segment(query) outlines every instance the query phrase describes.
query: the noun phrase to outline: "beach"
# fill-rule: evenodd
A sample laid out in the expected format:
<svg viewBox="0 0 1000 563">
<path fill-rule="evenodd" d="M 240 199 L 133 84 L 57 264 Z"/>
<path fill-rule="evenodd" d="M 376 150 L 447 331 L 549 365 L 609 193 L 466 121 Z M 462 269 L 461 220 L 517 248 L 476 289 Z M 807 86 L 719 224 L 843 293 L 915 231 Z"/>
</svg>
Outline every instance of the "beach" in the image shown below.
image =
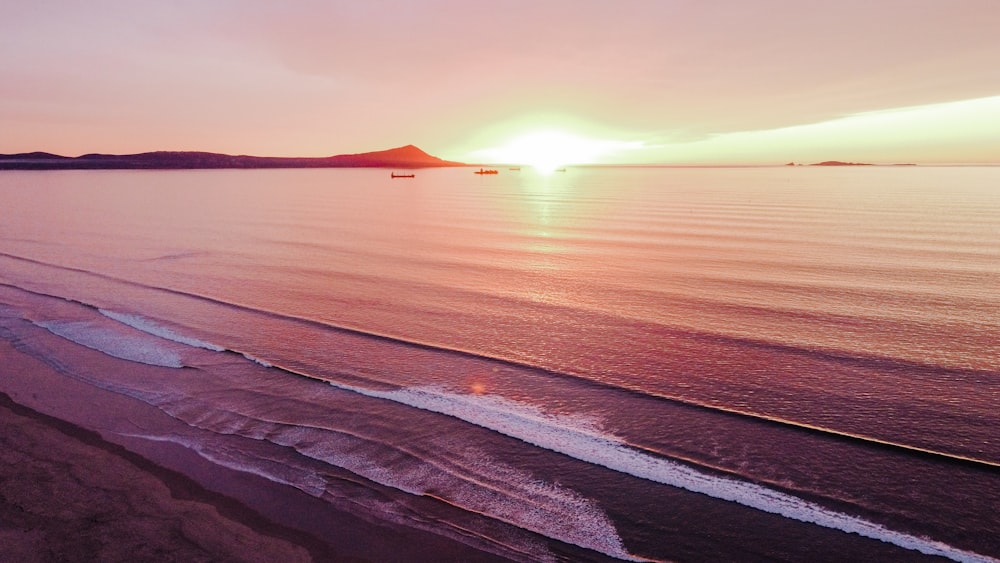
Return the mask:
<svg viewBox="0 0 1000 563">
<path fill-rule="evenodd" d="M 77 422 L 98 420 L 100 410 L 127 419 L 157 418 L 157 413 L 118 397 L 65 381 L 44 362 L 35 359 L 0 340 L 4 392 L 0 392 L 0 537 L 4 546 L 3 561 L 219 561 L 260 562 L 283 561 L 497 561 L 501 559 L 440 538 L 359 519 L 350 514 L 337 511 L 294 488 L 207 462 L 187 449 L 165 444 L 131 443 L 137 452 L 104 439 L 98 432 L 20 404 L 6 393 Z M 45 395 L 57 385 L 63 392 Z"/>
<path fill-rule="evenodd" d="M 313 560 L 309 551 L 294 540 L 285 539 L 257 515 L 229 499 L 211 493 L 181 475 L 155 465 L 105 441 L 96 434 L 26 408 L 1 395 L 0 400 L 0 483 L 0 532 L 6 561 L 47 561 L 222 560 L 260 562 L 280 560 L 294 562 Z"/>
<path fill-rule="evenodd" d="M 302 561 L 339 559 L 327 546 L 308 535 L 274 523 L 232 498 L 209 490 L 189 477 L 103 439 L 99 433 L 24 406 L 5 393 L 0 394 L 0 483 L 0 520 L 6 561 L 119 561 L 152 560 Z M 45 363 L 24 355 L 4 341 L 0 346 L 6 392 L 39 396 L 57 376 Z M 65 390 L 73 396 L 62 398 L 70 415 L 95 407 L 115 408 L 121 415 L 138 414 L 118 401 L 100 404 L 96 396 L 69 385 Z M 175 454 L 171 456 L 183 464 L 192 460 Z M 10 385 L 20 381 L 24 387 Z"/>
</svg>

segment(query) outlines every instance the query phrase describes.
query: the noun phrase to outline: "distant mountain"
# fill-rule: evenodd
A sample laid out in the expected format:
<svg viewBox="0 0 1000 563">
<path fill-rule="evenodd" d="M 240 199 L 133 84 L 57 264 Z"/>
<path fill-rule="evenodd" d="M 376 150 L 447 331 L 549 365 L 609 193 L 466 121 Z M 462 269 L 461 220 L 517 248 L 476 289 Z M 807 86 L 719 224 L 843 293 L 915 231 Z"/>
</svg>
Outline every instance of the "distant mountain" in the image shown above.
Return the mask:
<svg viewBox="0 0 1000 563">
<path fill-rule="evenodd" d="M 88 154 L 77 157 L 68 157 L 42 152 L 0 155 L 0 170 L 9 169 L 175 169 L 274 168 L 328 168 L 351 167 L 392 168 L 405 169 L 435 167 L 462 166 L 466 164 L 443 160 L 428 154 L 414 145 L 405 146 L 381 151 L 325 157 L 262 157 L 241 155 L 237 156 L 205 152 L 178 152 L 160 151 L 126 155 Z"/>
<path fill-rule="evenodd" d="M 338 166 L 363 167 L 392 167 L 409 168 L 465 165 L 461 163 L 446 161 L 428 154 L 414 145 L 407 145 L 402 147 L 380 151 L 333 156 L 323 159 Z"/>
</svg>

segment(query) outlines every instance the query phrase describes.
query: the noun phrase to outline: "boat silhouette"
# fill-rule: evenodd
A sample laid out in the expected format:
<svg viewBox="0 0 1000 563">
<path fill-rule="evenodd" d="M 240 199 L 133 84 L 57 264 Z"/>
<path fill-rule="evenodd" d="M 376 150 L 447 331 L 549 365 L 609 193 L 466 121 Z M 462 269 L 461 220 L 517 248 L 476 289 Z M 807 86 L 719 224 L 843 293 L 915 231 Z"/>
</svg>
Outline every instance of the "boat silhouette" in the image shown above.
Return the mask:
<svg viewBox="0 0 1000 563">
<path fill-rule="evenodd" d="M 498 171 L 494 169 L 487 169 L 481 168 L 477 171 L 474 171 L 475 174 L 485 175 L 492 174 L 498 174 Z"/>
</svg>

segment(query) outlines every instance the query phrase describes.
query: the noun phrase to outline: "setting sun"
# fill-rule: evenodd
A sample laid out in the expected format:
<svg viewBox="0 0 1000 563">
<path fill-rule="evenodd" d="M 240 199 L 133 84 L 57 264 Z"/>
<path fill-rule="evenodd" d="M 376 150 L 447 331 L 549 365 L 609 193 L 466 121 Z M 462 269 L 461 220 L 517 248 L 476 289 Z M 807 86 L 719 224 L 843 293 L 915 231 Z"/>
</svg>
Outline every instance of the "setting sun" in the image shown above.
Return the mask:
<svg viewBox="0 0 1000 563">
<path fill-rule="evenodd" d="M 617 151 L 642 147 L 642 143 L 590 138 L 556 130 L 545 130 L 528 133 L 511 139 L 505 144 L 494 148 L 481 150 L 476 153 L 497 162 L 530 165 L 543 172 L 550 172 L 562 166 L 570 164 L 591 164 L 599 162 L 601 158 Z"/>
</svg>

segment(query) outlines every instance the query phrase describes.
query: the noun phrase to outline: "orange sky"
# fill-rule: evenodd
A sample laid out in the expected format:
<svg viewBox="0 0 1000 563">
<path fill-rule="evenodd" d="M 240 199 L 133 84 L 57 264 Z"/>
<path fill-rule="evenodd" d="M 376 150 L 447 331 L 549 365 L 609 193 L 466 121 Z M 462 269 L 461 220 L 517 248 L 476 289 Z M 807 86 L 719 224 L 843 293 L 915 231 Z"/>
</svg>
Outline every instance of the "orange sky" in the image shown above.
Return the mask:
<svg viewBox="0 0 1000 563">
<path fill-rule="evenodd" d="M 602 140 L 605 149 L 589 159 L 610 162 L 718 163 L 775 163 L 832 159 L 885 162 L 1000 162 L 1000 7 L 995 0 L 881 0 L 827 2 L 807 0 L 687 0 L 377 1 L 38 1 L 0 0 L 0 153 L 40 150 L 75 156 L 87 152 L 127 153 L 154 150 L 202 150 L 235 154 L 317 156 L 382 149 L 412 143 L 440 157 L 468 161 L 488 160 L 492 149 L 520 135 L 545 130 Z"/>
</svg>

